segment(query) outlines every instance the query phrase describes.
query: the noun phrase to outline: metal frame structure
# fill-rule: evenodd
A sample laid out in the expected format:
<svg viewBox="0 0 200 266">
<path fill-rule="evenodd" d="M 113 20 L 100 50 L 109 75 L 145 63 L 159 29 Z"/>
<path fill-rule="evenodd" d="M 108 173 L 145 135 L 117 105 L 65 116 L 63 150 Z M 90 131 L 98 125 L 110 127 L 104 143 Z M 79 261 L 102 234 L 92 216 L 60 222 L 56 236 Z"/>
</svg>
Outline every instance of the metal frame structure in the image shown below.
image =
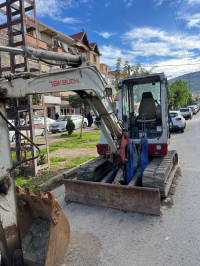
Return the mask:
<svg viewBox="0 0 200 266">
<path fill-rule="evenodd" d="M 39 48 L 39 41 L 37 37 L 38 31 L 38 25 L 36 15 L 35 0 L 7 0 L 0 4 L 0 12 L 4 15 L 7 22 L 0 25 L 0 30 L 7 32 L 8 38 L 8 46 L 13 47 L 30 46 L 27 40 L 27 33 L 31 32 L 35 32 L 36 36 L 36 41 L 35 48 Z M 34 128 L 39 126 L 34 126 L 33 119 L 33 110 L 43 110 L 45 123 L 45 127 L 46 129 L 46 118 L 45 105 L 39 106 L 34 106 L 32 100 L 32 96 L 27 96 L 28 102 L 27 106 L 19 106 L 19 100 L 14 98 L 13 103 L 13 109 L 15 121 L 15 126 L 19 129 L 26 129 L 30 130 L 30 137 L 33 142 L 35 137 Z M 3 67 L 2 59 L 2 55 L 0 58 L 0 74 L 7 73 L 25 72 L 30 71 L 29 66 L 29 61 L 26 57 L 18 56 L 18 59 L 12 52 L 10 55 L 9 65 Z M 30 147 L 22 147 L 21 139 L 18 133 L 16 131 L 16 152 L 17 160 L 20 161 L 21 159 L 21 150 L 31 150 L 33 158 L 36 154 L 36 151 L 33 145 L 30 145 Z M 47 147 L 47 155 L 48 163 L 42 167 L 37 165 L 37 161 L 35 159 L 33 162 L 33 168 L 31 172 L 35 175 L 37 175 L 38 170 L 45 167 L 50 166 L 49 157 L 48 141 L 47 136 L 47 131 L 45 130 L 46 134 L 45 141 L 46 145 L 41 148 Z M 29 126 L 26 126 L 26 128 L 20 126 L 19 119 L 19 112 L 22 111 L 28 112 L 29 118 Z M 38 72 L 40 72 L 40 63 L 38 63 Z M 29 16 L 32 11 L 32 17 Z M 21 62 L 17 63 L 17 59 Z"/>
</svg>

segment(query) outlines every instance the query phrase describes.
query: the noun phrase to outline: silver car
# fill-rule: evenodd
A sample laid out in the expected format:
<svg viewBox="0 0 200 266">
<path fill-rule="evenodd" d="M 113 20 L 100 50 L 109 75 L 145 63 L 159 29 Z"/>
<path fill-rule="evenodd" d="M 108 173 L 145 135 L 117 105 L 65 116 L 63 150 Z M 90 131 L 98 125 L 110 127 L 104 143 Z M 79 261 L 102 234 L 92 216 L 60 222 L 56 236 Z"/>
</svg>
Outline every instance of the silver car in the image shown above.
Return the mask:
<svg viewBox="0 0 200 266">
<path fill-rule="evenodd" d="M 62 132 L 66 131 L 66 127 L 68 119 L 71 119 L 75 125 L 75 129 L 77 129 L 81 127 L 82 123 L 82 116 L 80 115 L 66 115 L 68 116 L 63 116 L 59 118 L 56 122 L 51 124 L 49 128 L 49 131 L 53 133 Z M 84 117 L 83 128 L 86 128 L 88 124 L 86 117 L 85 119 Z"/>
</svg>

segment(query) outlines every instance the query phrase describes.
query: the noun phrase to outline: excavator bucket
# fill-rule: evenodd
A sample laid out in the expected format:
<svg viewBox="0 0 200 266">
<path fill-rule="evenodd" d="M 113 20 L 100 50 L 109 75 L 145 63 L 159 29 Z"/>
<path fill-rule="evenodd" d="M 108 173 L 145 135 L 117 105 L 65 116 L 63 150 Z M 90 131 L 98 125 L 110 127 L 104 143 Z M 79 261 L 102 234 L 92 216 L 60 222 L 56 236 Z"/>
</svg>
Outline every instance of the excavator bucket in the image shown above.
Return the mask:
<svg viewBox="0 0 200 266">
<path fill-rule="evenodd" d="M 160 194 L 159 189 L 155 188 L 147 188 L 132 186 L 126 186 L 95 182 L 75 180 L 64 179 L 63 182 L 65 186 L 66 200 L 74 202 L 77 202 L 92 205 L 97 205 L 114 208 L 122 210 L 134 211 L 144 213 L 156 215 L 160 215 Z"/>
<path fill-rule="evenodd" d="M 18 210 L 18 217 L 22 247 L 25 265 L 36 265 L 55 266 L 60 265 L 66 252 L 68 246 L 70 235 L 70 226 L 68 220 L 63 212 L 61 207 L 57 200 L 51 192 L 47 192 L 47 197 L 39 190 L 37 190 L 36 195 L 27 187 L 24 193 L 20 187 L 16 187 L 17 202 Z"/>
</svg>

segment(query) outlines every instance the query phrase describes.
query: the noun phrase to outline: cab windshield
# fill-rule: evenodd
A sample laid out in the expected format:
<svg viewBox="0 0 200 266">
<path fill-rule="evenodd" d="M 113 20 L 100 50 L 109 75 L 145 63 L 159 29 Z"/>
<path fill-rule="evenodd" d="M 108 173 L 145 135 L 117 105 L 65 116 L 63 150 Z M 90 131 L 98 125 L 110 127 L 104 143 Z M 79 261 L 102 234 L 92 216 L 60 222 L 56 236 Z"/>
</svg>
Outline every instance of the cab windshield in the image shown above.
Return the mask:
<svg viewBox="0 0 200 266">
<path fill-rule="evenodd" d="M 154 83 L 140 84 L 135 84 L 137 85 L 131 84 L 128 86 L 125 84 L 124 83 L 123 90 L 123 111 L 123 115 L 130 115 L 130 113 L 134 113 L 134 115 L 138 116 L 139 114 L 139 109 L 142 98 L 143 93 L 147 92 L 151 92 L 156 105 L 156 106 L 160 105 L 160 82 L 152 82 Z"/>
<path fill-rule="evenodd" d="M 155 138 L 159 137 L 162 133 L 161 112 L 161 85 L 160 80 L 154 78 L 154 80 L 137 79 L 128 79 L 122 83 L 122 118 L 124 126 L 129 133 L 131 138 L 139 138 L 145 134 L 150 138 Z M 144 132 L 144 127 L 146 132 Z"/>
</svg>

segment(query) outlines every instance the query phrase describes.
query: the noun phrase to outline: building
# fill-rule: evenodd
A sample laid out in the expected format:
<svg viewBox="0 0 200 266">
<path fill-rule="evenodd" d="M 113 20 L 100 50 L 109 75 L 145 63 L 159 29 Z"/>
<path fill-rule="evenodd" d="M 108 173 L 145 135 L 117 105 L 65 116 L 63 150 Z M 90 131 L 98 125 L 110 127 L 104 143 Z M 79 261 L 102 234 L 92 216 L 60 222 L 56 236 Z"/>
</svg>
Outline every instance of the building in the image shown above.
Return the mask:
<svg viewBox="0 0 200 266">
<path fill-rule="evenodd" d="M 105 79 L 106 83 L 110 85 L 114 85 L 115 81 L 115 73 L 113 70 L 112 72 L 108 65 L 102 63 L 101 65 L 100 63 L 100 72 L 104 79 Z"/>
<path fill-rule="evenodd" d="M 75 41 L 74 47 L 78 50 L 79 54 L 84 53 L 85 53 L 88 58 L 94 66 L 96 66 L 99 71 L 100 69 L 100 58 L 101 54 L 100 53 L 97 45 L 94 41 L 94 43 L 89 43 L 88 38 L 84 30 L 82 32 L 72 35 L 68 36 L 71 38 Z"/>
<path fill-rule="evenodd" d="M 37 20 L 37 26 L 33 28 L 34 19 L 31 17 L 26 15 L 26 46 L 42 49 L 50 51 L 54 51 L 60 53 L 71 54 L 75 55 L 85 53 L 89 60 L 96 66 L 99 71 L 100 67 L 100 53 L 97 45 L 95 42 L 91 43 L 88 40 L 87 34 L 83 31 L 70 36 L 65 35 L 48 26 Z M 69 95 L 74 93 L 72 92 L 58 92 L 51 94 L 45 94 L 44 98 L 46 109 L 46 116 L 55 119 L 55 114 L 64 115 L 76 112 L 75 110 L 69 106 Z M 28 71 L 36 73 L 44 73 L 54 71 L 61 67 L 58 66 L 53 66 L 49 64 L 40 61 L 38 62 L 32 59 L 28 59 Z M 4 30 L 0 30 L 0 45 L 8 45 L 8 37 L 7 30 L 3 29 Z M 1 59 L 1 63 L 4 68 L 8 67 L 9 61 L 9 53 L 2 53 Z M 15 60 L 18 64 L 22 63 L 24 59 L 21 55 L 15 56 Z M 40 112 L 38 110 L 35 116 L 40 116 Z M 19 30 L 17 24 L 15 28 L 17 32 Z M 29 30 L 31 25 L 33 30 Z M 17 70 L 20 72 L 20 69 Z"/>
</svg>

